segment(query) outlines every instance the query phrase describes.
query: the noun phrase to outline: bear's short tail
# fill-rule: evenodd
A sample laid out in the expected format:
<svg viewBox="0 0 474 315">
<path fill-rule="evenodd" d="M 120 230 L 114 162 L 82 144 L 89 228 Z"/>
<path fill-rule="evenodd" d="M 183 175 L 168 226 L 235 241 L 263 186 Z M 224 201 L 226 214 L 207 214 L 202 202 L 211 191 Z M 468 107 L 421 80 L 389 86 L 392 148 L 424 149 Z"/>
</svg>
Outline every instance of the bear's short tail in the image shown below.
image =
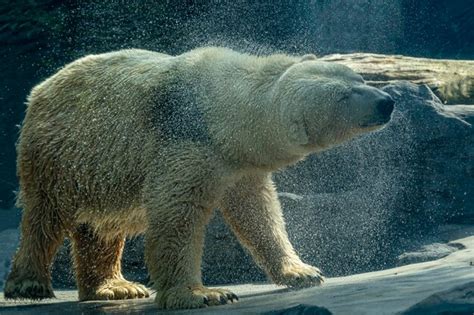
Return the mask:
<svg viewBox="0 0 474 315">
<path fill-rule="evenodd" d="M 14 192 L 16 198 L 15 205 L 16 208 L 23 208 L 22 193 L 20 188 L 19 190 L 15 191 Z"/>
</svg>

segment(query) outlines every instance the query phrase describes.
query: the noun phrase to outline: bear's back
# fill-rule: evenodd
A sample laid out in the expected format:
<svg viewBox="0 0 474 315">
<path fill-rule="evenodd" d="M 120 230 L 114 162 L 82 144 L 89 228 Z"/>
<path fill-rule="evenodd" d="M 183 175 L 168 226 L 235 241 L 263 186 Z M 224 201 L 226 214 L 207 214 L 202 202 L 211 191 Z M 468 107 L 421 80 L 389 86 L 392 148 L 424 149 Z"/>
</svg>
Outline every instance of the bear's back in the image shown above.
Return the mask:
<svg viewBox="0 0 474 315">
<path fill-rule="evenodd" d="M 104 54 L 87 56 L 69 64 L 52 76 L 34 88 L 28 100 L 27 112 L 22 127 L 18 144 L 18 173 L 21 179 L 33 180 L 40 185 L 49 185 L 51 190 L 61 191 L 67 195 L 67 191 L 75 192 L 81 186 L 83 194 L 77 193 L 67 198 L 77 198 L 81 200 L 70 200 L 76 204 L 89 203 L 97 205 L 98 201 L 108 207 L 107 203 L 123 204 L 124 200 L 136 200 L 146 172 L 148 151 L 152 134 L 146 127 L 148 110 L 146 107 L 152 105 L 152 90 L 159 86 L 163 77 L 162 73 L 170 63 L 165 62 L 172 56 L 141 50 L 125 50 Z M 118 187 L 124 190 L 120 193 L 112 191 Z M 113 201 L 109 196 L 123 196 Z"/>
</svg>

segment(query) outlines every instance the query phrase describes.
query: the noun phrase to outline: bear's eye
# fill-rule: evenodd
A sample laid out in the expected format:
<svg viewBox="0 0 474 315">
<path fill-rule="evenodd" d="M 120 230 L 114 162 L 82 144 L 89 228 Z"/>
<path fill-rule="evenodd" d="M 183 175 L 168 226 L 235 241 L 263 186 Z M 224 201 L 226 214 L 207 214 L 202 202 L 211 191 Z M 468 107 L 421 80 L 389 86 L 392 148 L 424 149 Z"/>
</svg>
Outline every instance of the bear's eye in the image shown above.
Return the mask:
<svg viewBox="0 0 474 315">
<path fill-rule="evenodd" d="M 342 96 L 338 99 L 338 102 L 342 102 L 348 99 L 349 97 L 349 95 L 347 94 Z"/>
<path fill-rule="evenodd" d="M 357 88 L 353 88 L 352 91 L 353 94 L 362 95 L 362 90 Z"/>
</svg>

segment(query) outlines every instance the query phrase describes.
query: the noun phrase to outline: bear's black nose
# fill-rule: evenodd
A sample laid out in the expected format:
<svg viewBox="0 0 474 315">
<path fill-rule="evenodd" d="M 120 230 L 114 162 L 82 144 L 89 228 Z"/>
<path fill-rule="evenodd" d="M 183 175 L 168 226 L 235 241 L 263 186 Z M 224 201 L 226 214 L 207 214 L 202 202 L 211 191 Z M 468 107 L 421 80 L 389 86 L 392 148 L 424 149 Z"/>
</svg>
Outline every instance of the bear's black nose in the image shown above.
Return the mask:
<svg viewBox="0 0 474 315">
<path fill-rule="evenodd" d="M 384 117 L 389 117 L 393 111 L 394 107 L 394 101 L 390 96 L 386 96 L 377 103 L 377 110 L 381 116 L 382 115 Z"/>
</svg>

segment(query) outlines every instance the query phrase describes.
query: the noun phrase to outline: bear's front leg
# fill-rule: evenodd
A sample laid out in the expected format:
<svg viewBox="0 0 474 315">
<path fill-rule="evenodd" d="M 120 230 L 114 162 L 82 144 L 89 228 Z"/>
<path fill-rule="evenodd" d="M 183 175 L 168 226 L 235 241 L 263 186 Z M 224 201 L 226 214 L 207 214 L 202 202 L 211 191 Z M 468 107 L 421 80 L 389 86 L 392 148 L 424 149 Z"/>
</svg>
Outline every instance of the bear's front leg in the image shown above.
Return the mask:
<svg viewBox="0 0 474 315">
<path fill-rule="evenodd" d="M 306 287 L 319 285 L 325 280 L 318 268 L 303 263 L 296 253 L 288 238 L 279 200 L 270 174 L 256 174 L 245 177 L 226 193 L 222 206 L 222 210 L 224 217 L 231 227 L 239 240 L 251 253 L 253 257 L 275 283 L 295 287 Z"/>
<path fill-rule="evenodd" d="M 219 305 L 237 301 L 237 296 L 228 290 L 220 289 L 209 289 L 203 286 L 201 279 L 201 263 L 204 241 L 205 229 L 219 193 L 219 183 L 221 176 L 214 160 L 198 149 L 180 150 L 174 149 L 162 154 L 163 159 L 148 180 L 146 185 L 145 202 L 148 218 L 148 228 L 146 234 L 145 257 L 151 281 L 156 292 L 156 302 L 160 308 L 167 309 L 198 308 L 215 305 Z"/>
</svg>

